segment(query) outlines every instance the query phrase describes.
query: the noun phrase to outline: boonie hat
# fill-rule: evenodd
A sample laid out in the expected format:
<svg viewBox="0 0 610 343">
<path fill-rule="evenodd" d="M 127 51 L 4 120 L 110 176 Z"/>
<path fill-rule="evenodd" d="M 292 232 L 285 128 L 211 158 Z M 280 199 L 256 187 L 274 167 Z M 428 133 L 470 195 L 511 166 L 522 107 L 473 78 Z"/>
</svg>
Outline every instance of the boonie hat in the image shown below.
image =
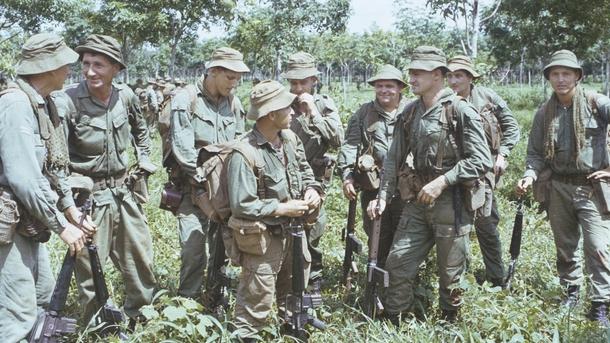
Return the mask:
<svg viewBox="0 0 610 343">
<path fill-rule="evenodd" d="M 76 51 L 81 55 L 85 52 L 89 52 L 100 53 L 108 57 L 121 65 L 121 70 L 126 68 L 122 54 L 121 50 L 121 46 L 119 42 L 114 38 L 106 35 L 95 34 L 91 34 L 86 38 L 84 43 L 76 47 Z"/>
<path fill-rule="evenodd" d="M 395 67 L 389 64 L 387 64 L 382 66 L 380 70 L 373 76 L 366 81 L 372 86 L 374 86 L 375 81 L 382 80 L 394 80 L 400 82 L 404 87 L 408 84 L 403 80 L 403 76 L 401 71 Z"/>
<path fill-rule="evenodd" d="M 468 56 L 462 55 L 456 55 L 448 61 L 447 67 L 449 71 L 454 72 L 459 70 L 463 70 L 469 73 L 474 78 L 478 78 L 481 76 L 474 69 L 472 61 Z"/>
<path fill-rule="evenodd" d="M 250 70 L 243 61 L 243 55 L 238 51 L 229 47 L 222 47 L 215 50 L 212 54 L 211 60 L 206 63 L 206 69 L 214 67 L 222 67 L 231 70 L 235 72 L 242 73 L 250 72 Z"/>
<path fill-rule="evenodd" d="M 289 107 L 297 96 L 291 93 L 279 82 L 272 80 L 265 80 L 253 87 L 250 96 L 250 108 L 247 115 L 247 119 L 252 120 L 257 120 L 274 111 Z"/>
<path fill-rule="evenodd" d="M 320 74 L 316 67 L 316 63 L 315 59 L 311 54 L 304 52 L 298 52 L 290 56 L 289 56 L 287 64 L 287 71 L 281 74 L 281 77 L 286 79 L 299 80 L 305 79 L 311 76 L 316 76 Z"/>
<path fill-rule="evenodd" d="M 443 68 L 448 71 L 446 64 L 446 57 L 442 50 L 438 48 L 431 46 L 418 46 L 415 50 L 411 58 L 411 62 L 408 68 L 409 70 L 414 69 L 428 71 L 432 71 L 438 68 Z"/>
<path fill-rule="evenodd" d="M 580 74 L 579 81 L 583 75 L 583 69 L 578 63 L 577 57 L 572 51 L 568 50 L 559 50 L 552 54 L 550 63 L 545 66 L 543 70 L 543 74 L 548 81 L 549 77 L 550 68 L 558 66 L 565 67 L 573 69 L 578 70 Z"/>
<path fill-rule="evenodd" d="M 55 34 L 49 33 L 42 33 L 31 36 L 25 43 L 22 48 L 19 60 L 16 66 L 16 75 L 29 75 L 38 74 L 58 69 L 66 65 L 74 63 L 78 60 L 78 54 L 66 45 L 63 38 Z"/>
</svg>

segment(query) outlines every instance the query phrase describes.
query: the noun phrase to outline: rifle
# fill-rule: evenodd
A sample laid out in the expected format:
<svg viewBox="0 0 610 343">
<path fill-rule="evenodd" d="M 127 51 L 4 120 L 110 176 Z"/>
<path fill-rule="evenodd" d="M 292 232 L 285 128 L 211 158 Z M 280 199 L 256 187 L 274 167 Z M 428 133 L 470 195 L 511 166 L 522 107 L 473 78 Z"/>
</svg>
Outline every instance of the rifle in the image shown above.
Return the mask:
<svg viewBox="0 0 610 343">
<path fill-rule="evenodd" d="M 288 330 L 290 335 L 302 341 L 306 342 L 308 338 L 308 334 L 304 327 L 309 324 L 318 329 L 325 330 L 326 324 L 309 312 L 322 304 L 322 298 L 320 294 L 305 294 L 305 284 L 302 240 L 305 236 L 303 229 L 303 225 L 300 221 L 292 220 L 289 226 L 293 242 L 292 271 L 292 293 L 287 295 L 286 301 L 285 320 L 288 325 Z"/>
<path fill-rule="evenodd" d="M 363 244 L 355 235 L 355 225 L 357 205 L 357 196 L 354 199 L 349 201 L 349 205 L 347 221 L 347 225 L 343 228 L 341 237 L 345 244 L 345 252 L 342 269 L 343 271 L 342 282 L 349 291 L 351 288 L 351 281 L 354 275 L 358 273 L 358 268 L 353 254 L 361 254 Z M 357 146 L 357 154 L 352 173 L 352 175 L 355 175 L 360 155 L 360 145 Z"/>
<path fill-rule="evenodd" d="M 384 308 L 378 294 L 378 288 L 380 285 L 385 288 L 389 287 L 389 273 L 384 269 L 377 266 L 377 259 L 382 218 L 380 214 L 374 221 L 372 231 L 369 240 L 369 245 L 367 269 L 367 284 L 365 289 L 364 304 L 364 313 L 370 318 L 375 318 L 375 316 L 383 312 Z M 375 210 L 379 215 L 380 205 L 380 196 L 378 192 L 377 197 L 377 205 Z"/>
<path fill-rule="evenodd" d="M 206 289 L 203 298 L 204 305 L 221 318 L 228 306 L 228 301 L 226 297 L 226 288 L 230 285 L 230 280 L 225 271 L 226 260 L 225 249 L 222 235 L 223 225 L 211 222 L 209 227 L 216 226 L 216 230 L 210 230 L 210 233 L 214 232 L 214 238 L 215 252 L 214 256 L 211 256 L 213 262 L 210 269 L 209 267 L 206 282 Z"/>
<path fill-rule="evenodd" d="M 509 264 L 507 276 L 505 281 L 506 289 L 510 289 L 512 279 L 514 275 L 518 258 L 520 254 L 521 244 L 522 239 L 523 219 L 523 198 L 519 198 L 517 204 L 517 209 L 514 222 L 512 235 L 510 247 L 509 251 L 511 256 L 511 261 Z"/>
<path fill-rule="evenodd" d="M 59 316 L 63 310 L 65 305 L 75 263 L 75 257 L 68 251 L 65 256 L 62 264 L 56 285 L 54 289 L 48 310 L 43 313 L 39 314 L 35 323 L 27 338 L 28 343 L 52 343 L 59 342 L 60 338 L 73 333 L 76 331 L 76 319 Z"/>
</svg>

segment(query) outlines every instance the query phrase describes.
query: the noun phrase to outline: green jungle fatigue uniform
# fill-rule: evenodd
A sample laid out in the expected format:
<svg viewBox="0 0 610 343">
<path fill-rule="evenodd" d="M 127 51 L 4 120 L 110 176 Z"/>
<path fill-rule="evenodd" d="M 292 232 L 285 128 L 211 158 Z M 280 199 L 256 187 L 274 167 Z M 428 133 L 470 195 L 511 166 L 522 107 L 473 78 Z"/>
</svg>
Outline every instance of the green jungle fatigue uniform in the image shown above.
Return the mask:
<svg viewBox="0 0 610 343">
<path fill-rule="evenodd" d="M 396 124 L 397 130 L 384 165 L 385 171 L 384 181 L 380 188 L 380 196 L 388 202 L 393 198 L 396 187 L 398 171 L 405 162 L 409 152 L 413 154 L 414 171 L 426 184 L 440 175 L 444 175 L 449 185 L 435 201 L 433 206 L 422 205 L 414 201 L 406 203 L 386 264 L 386 269 L 390 275 L 390 284 L 384 297 L 385 310 L 392 315 L 410 310 L 414 299 L 413 285 L 419 267 L 432 247 L 436 244 L 439 284 L 440 306 L 442 310 L 456 310 L 462 304 L 459 290 L 451 291 L 452 287 L 457 286 L 466 267 L 469 233 L 473 223 L 473 213 L 466 210 L 465 206 L 460 207 L 461 219 L 458 228 L 456 226 L 453 191 L 463 182 L 479 178 L 493 165 L 479 116 L 475 109 L 464 101 L 455 102 L 453 106 L 458 125 L 458 138 L 462 143 L 462 159 L 458 160 L 447 136 L 444 142 L 444 157 L 441 171 L 435 171 L 439 140 L 442 132 L 441 115 L 444 103 L 451 101 L 456 95 L 449 89 L 445 89 L 436 104 L 427 110 L 420 98 L 408 104 Z M 405 118 L 415 109 L 409 133 L 404 131 Z"/>
<path fill-rule="evenodd" d="M 162 99 L 161 100 L 157 99 L 157 96 L 155 92 L 152 88 L 152 86 L 148 86 L 145 90 L 145 96 L 147 105 L 144 114 L 149 130 L 149 133 L 152 134 L 157 121 L 157 117 L 159 112 L 159 105 Z M 141 108 L 144 110 L 144 107 Z"/>
<path fill-rule="evenodd" d="M 65 187 L 67 170 L 59 170 L 47 164 L 47 149 L 34 107 L 41 109 L 37 113 L 47 116 L 44 120 L 51 124 L 48 114 L 48 101 L 41 96 L 24 79 L 17 79 L 17 88 L 0 97 L 0 192 L 9 191 L 15 195 L 21 204 L 20 213 L 22 220 L 29 217 L 39 221 L 55 233 L 61 233 L 68 223 L 62 212 L 57 207 L 58 195 L 71 199 L 72 195 L 69 187 Z M 46 246 L 20 234 L 14 233 L 13 242 L 5 245 L 0 244 L 0 332 L 3 342 L 16 342 L 26 337 L 32 328 L 40 311 L 49 304 L 55 283 Z M 60 183 L 56 194 L 47 178 L 51 171 Z M 7 214 L 3 213 L 0 219 L 4 220 Z"/>
<path fill-rule="evenodd" d="M 475 222 L 475 226 L 477 237 L 483 257 L 486 270 L 486 277 L 491 283 L 499 285 L 504 283 L 504 265 L 502 261 L 502 254 L 500 237 L 497 228 L 499 220 L 499 214 L 495 198 L 492 192 L 491 205 L 491 211 L 489 215 L 485 215 L 484 211 L 479 211 Z M 472 86 L 470 96 L 467 100 L 480 112 L 486 106 L 492 105 L 495 109 L 495 114 L 502 132 L 502 137 L 498 151 L 491 151 L 493 162 L 498 154 L 500 154 L 507 158 L 510 152 L 518 141 L 520 136 L 520 130 L 517 122 L 505 101 L 491 89 L 476 85 L 478 86 Z M 493 190 L 500 181 L 494 174 L 493 169 L 487 173 L 486 178 Z"/>
<path fill-rule="evenodd" d="M 98 254 L 103 265 L 109 256 L 122 275 L 126 293 L 124 307 L 125 313 L 131 318 L 138 316 L 140 307 L 151 303 L 156 280 L 153 271 L 153 256 L 152 241 L 147 221 L 140 203 L 138 203 L 125 183 L 129 161 L 128 147 L 132 140 L 137 152 L 139 162 L 148 161 L 150 150 L 150 140 L 146 123 L 139 108 L 138 99 L 127 86 L 113 84 L 109 106 L 105 105 L 91 95 L 85 80 L 54 95 L 59 112 L 63 116 L 69 144 L 72 171 L 92 178 L 94 182 L 93 196 L 92 219 L 98 228 L 94 240 L 98 247 Z M 79 301 L 83 308 L 85 321 L 89 321 L 100 304 L 96 304 L 94 288 L 88 254 L 81 254 L 77 260 L 75 271 L 79 292 Z"/>
<path fill-rule="evenodd" d="M 236 299 L 235 310 L 235 324 L 241 332 L 242 337 L 253 335 L 264 327 L 272 309 L 274 295 L 277 301 L 278 308 L 282 308 L 286 297 L 291 288 L 292 266 L 292 236 L 284 228 L 291 219 L 287 217 L 277 217 L 273 215 L 279 203 L 291 199 L 302 198 L 307 188 L 316 188 L 321 194 L 323 186 L 314 179 L 312 170 L 306 160 L 302 142 L 289 130 L 281 130 L 281 137 L 283 142 L 282 149 L 276 151 L 255 126 L 242 140 L 254 147 L 263 162 L 264 198 L 259 198 L 257 178 L 241 153 L 234 153 L 229 161 L 228 172 L 229 197 L 232 215 L 240 219 L 265 222 L 267 229 L 264 233 L 269 241 L 267 250 L 262 257 L 242 252 L 239 259 L 242 267 Z M 305 281 L 307 281 L 311 262 L 311 256 L 303 243 Z"/>
<path fill-rule="evenodd" d="M 600 201 L 590 182 L 586 178 L 589 173 L 609 167 L 607 144 L 607 128 L 610 121 L 610 99 L 599 94 L 596 98 L 597 113 L 593 113 L 583 91 L 578 91 L 579 85 L 572 106 L 564 107 L 558 102 L 552 102 L 554 96 L 539 108 L 534 119 L 528 142 L 525 178 L 530 175 L 535 181 L 542 170 L 549 167 L 552 171 L 551 184 L 548 206 L 548 215 L 553 233 L 557 252 L 557 267 L 561 285 L 566 286 L 579 286 L 583 281 L 583 273 L 578 248 L 583 236 L 584 260 L 587 271 L 591 276 L 590 293 L 592 302 L 610 302 L 610 257 L 609 253 L 610 237 L 610 215 L 600 213 Z M 554 146 L 554 157 L 550 160 L 545 157 L 545 132 L 548 132 L 545 123 L 545 111 L 551 104 L 556 104 L 552 121 Z M 584 145 L 576 152 L 573 107 L 577 102 L 586 103 L 581 122 L 584 129 Z"/>
<path fill-rule="evenodd" d="M 400 102 L 398 107 L 394 113 L 387 113 L 376 100 L 372 101 L 361 106 L 359 110 L 351 116 L 347 126 L 345 141 L 338 156 L 337 169 L 341 172 L 343 181 L 353 177 L 353 169 L 356 162 L 357 148 L 361 146 L 361 154 L 368 152 L 373 156 L 378 167 L 382 167 L 392 140 L 397 119 L 404 109 L 407 102 L 403 97 Z M 397 193 L 391 200 L 386 211 L 383 212 L 381 230 L 379 241 L 378 265 L 383 267 L 391 246 L 395 230 L 398 225 L 404 204 Z M 366 209 L 370 201 L 376 198 L 378 192 L 362 190 L 360 196 L 361 207 L 363 215 L 363 228 L 368 236 L 371 232 L 373 222 L 366 214 Z"/>
<path fill-rule="evenodd" d="M 312 118 L 299 112 L 298 108 L 294 105 L 295 115 L 291 123 L 291 129 L 300 139 L 303 143 L 307 159 L 313 171 L 316 180 L 326 186 L 331 181 L 324 176 L 325 168 L 324 164 L 326 151 L 332 148 L 338 148 L 342 145 L 343 130 L 342 125 L 335 102 L 328 95 L 314 94 L 314 101 L 320 115 Z M 324 207 L 322 207 L 317 221 L 307 233 L 308 247 L 312 257 L 312 279 L 321 277 L 322 269 L 322 251 L 317 248 L 326 226 L 327 220 L 327 216 Z"/>
<path fill-rule="evenodd" d="M 191 196 L 191 185 L 189 181 L 195 174 L 196 165 L 199 149 L 210 144 L 227 143 L 243 133 L 244 128 L 241 104 L 234 102 L 238 99 L 232 96 L 221 98 L 217 104 L 203 85 L 203 77 L 197 87 L 197 98 L 194 104 L 186 91 L 179 92 L 172 101 L 172 113 L 170 121 L 170 133 L 171 157 L 175 163 L 177 172 L 176 183 L 182 189 L 183 197 L 177 213 L 178 225 L 181 250 L 181 262 L 179 294 L 187 297 L 196 298 L 200 296 L 202 287 L 207 258 L 205 246 L 207 235 L 210 249 L 210 256 L 214 256 L 214 235 L 217 230 L 217 225 L 209 220 L 197 206 L 192 203 Z M 208 266 L 212 266 L 214 261 L 209 261 Z M 235 109 L 237 103 L 239 107 Z"/>
</svg>

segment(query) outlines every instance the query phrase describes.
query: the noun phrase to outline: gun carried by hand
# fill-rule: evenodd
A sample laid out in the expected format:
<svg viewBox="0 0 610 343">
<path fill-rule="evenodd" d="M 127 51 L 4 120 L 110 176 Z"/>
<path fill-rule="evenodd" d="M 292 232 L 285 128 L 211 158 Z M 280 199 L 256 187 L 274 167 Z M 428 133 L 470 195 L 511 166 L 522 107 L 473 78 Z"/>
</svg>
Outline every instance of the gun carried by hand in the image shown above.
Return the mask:
<svg viewBox="0 0 610 343">
<path fill-rule="evenodd" d="M 349 201 L 349 207 L 348 211 L 347 224 L 342 231 L 342 239 L 345 243 L 345 253 L 342 266 L 343 275 L 342 276 L 342 282 L 349 291 L 351 288 L 351 281 L 356 274 L 358 274 L 358 269 L 354 254 L 361 254 L 363 243 L 355 236 L 355 227 L 357 204 L 357 195 L 354 199 Z M 359 160 L 361 147 L 358 145 L 357 150 L 357 154 L 352 173 L 352 175 L 355 175 Z"/>
<path fill-rule="evenodd" d="M 303 242 L 305 235 L 303 229 L 303 224 L 298 220 L 292 220 L 290 224 L 290 229 L 293 242 L 292 271 L 292 293 L 287 296 L 286 303 L 285 320 L 288 326 L 290 335 L 302 341 L 307 341 L 308 334 L 304 326 L 308 324 L 323 331 L 327 325 L 322 321 L 318 319 L 311 313 L 314 309 L 322 304 L 322 298 L 320 294 L 305 294 L 305 283 L 303 253 Z"/>
<path fill-rule="evenodd" d="M 212 222 L 209 225 L 215 225 L 216 229 L 209 232 L 215 231 L 214 235 L 215 255 L 210 257 L 213 258 L 213 265 L 208 271 L 206 282 L 206 289 L 203 297 L 204 299 L 204 305 L 215 314 L 222 318 L 228 306 L 228 300 L 226 296 L 226 291 L 230 284 L 230 280 L 226 273 L 226 259 L 225 248 L 222 236 L 223 225 Z"/>
<path fill-rule="evenodd" d="M 521 244 L 522 239 L 523 219 L 523 198 L 520 198 L 517 203 L 517 211 L 515 217 L 512 234 L 510 248 L 511 261 L 509 264 L 507 276 L 505 281 L 506 289 L 510 289 L 512 279 L 514 275 L 518 258 L 520 254 Z"/>
<path fill-rule="evenodd" d="M 27 338 L 28 343 L 52 343 L 59 342 L 61 338 L 76 331 L 76 320 L 71 318 L 60 316 L 63 310 L 65 305 L 75 263 L 75 257 L 68 251 L 65 256 L 62 265 L 51 299 L 48 310 L 43 313 L 39 314 L 35 324 Z"/>
<path fill-rule="evenodd" d="M 369 245 L 367 269 L 367 282 L 365 290 L 364 303 L 364 313 L 370 318 L 374 318 L 383 312 L 384 308 L 379 296 L 379 286 L 386 288 L 389 286 L 389 273 L 384 269 L 377 266 L 377 260 L 381 227 L 382 216 L 379 214 L 380 206 L 380 198 L 378 192 L 377 199 L 377 206 L 375 210 L 378 215 L 374 222 L 371 234 L 369 238 Z"/>
</svg>

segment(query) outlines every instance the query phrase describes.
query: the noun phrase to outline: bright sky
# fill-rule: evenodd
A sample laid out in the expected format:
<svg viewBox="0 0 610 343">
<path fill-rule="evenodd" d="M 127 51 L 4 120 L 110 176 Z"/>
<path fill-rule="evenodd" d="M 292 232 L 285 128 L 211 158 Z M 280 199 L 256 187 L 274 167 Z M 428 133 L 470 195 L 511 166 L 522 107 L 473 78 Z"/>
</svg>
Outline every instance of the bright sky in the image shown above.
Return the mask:
<svg viewBox="0 0 610 343">
<path fill-rule="evenodd" d="M 349 32 L 356 33 L 361 33 L 370 30 L 373 25 L 385 30 L 391 30 L 396 19 L 395 16 L 398 7 L 395 3 L 397 0 L 351 0 L 352 10 L 352 16 L 351 16 L 347 26 Z M 425 6 L 426 0 L 398 0 L 400 1 L 408 4 L 414 8 L 424 8 Z"/>
</svg>

